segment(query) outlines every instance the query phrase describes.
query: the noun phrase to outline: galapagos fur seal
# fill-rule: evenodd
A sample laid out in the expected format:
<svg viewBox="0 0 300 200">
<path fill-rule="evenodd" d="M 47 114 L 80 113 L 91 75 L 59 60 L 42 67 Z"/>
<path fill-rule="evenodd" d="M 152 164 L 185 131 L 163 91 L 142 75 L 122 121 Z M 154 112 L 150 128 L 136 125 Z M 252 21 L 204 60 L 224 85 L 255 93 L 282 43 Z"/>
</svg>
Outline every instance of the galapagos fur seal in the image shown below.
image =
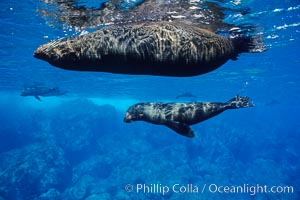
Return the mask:
<svg viewBox="0 0 300 200">
<path fill-rule="evenodd" d="M 150 22 L 146 23 L 137 23 L 107 26 L 95 32 L 79 36 L 75 36 L 47 43 L 39 47 L 34 54 L 36 58 L 44 60 L 57 67 L 70 70 L 85 71 L 95 71 L 126 74 L 154 75 L 184 77 L 189 76 L 193 76 L 207 73 L 219 67 L 229 60 L 236 60 L 238 55 L 243 52 L 263 52 L 265 48 L 259 36 L 247 37 L 238 37 L 232 38 L 220 36 L 208 30 L 202 29 L 197 26 L 180 23 L 164 22 Z"/>
<path fill-rule="evenodd" d="M 23 88 L 20 95 L 23 96 L 32 96 L 36 98 L 37 100 L 42 101 L 40 97 L 40 96 L 44 97 L 55 96 L 62 96 L 67 94 L 67 92 L 65 91 L 61 91 L 60 88 L 56 87 L 47 87 L 42 85 L 38 85 L 34 84 L 34 85 L 27 86 Z"/>
<path fill-rule="evenodd" d="M 219 114 L 228 109 L 233 109 L 244 108 L 254 106 L 250 101 L 248 97 L 236 96 L 229 101 L 224 103 L 216 102 L 204 102 L 182 103 L 138 103 L 129 107 L 127 111 L 125 116 L 124 121 L 128 123 L 134 121 L 143 121 L 148 122 L 153 124 L 164 125 L 168 127 L 178 133 L 182 135 L 190 138 L 194 137 L 194 133 L 190 126 L 199 123 L 215 116 Z"/>
</svg>

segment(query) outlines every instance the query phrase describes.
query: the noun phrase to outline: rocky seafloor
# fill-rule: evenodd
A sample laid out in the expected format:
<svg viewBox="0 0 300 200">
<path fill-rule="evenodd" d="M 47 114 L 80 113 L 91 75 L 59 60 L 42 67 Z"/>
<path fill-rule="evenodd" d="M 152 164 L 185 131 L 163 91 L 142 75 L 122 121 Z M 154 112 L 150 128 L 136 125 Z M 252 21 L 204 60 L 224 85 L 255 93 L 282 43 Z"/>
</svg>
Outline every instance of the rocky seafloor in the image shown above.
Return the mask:
<svg viewBox="0 0 300 200">
<path fill-rule="evenodd" d="M 263 126 L 261 121 L 268 118 L 263 116 L 254 120 L 250 124 L 245 120 L 235 120 L 244 116 L 243 112 L 229 113 L 193 127 L 198 135 L 193 139 L 185 138 L 162 126 L 157 126 L 141 122 L 126 124 L 122 122 L 124 114 L 111 105 L 97 105 L 88 99 L 71 99 L 58 104 L 50 109 L 31 108 L 17 102 L 12 106 L 2 103 L 0 117 L 1 121 L 0 134 L 0 200 L 54 200 L 58 199 L 71 200 L 84 200 L 113 199 L 117 200 L 136 199 L 247 199 L 300 199 L 299 188 L 300 184 L 299 173 L 299 135 L 285 133 L 284 137 L 279 134 L 281 126 L 269 127 Z M 254 195 L 249 192 L 245 193 L 226 193 L 202 191 L 204 184 L 229 185 L 292 185 L 294 189 L 293 193 L 288 194 L 284 193 L 258 193 Z M 166 185 L 170 189 L 177 183 L 178 188 L 183 187 L 182 191 L 169 191 L 163 194 L 161 190 L 155 191 L 154 187 L 161 189 Z M 150 186 L 144 190 L 136 190 L 139 184 Z M 252 116 L 260 111 L 247 111 Z M 129 183 L 132 187 L 130 191 L 126 187 Z"/>
</svg>

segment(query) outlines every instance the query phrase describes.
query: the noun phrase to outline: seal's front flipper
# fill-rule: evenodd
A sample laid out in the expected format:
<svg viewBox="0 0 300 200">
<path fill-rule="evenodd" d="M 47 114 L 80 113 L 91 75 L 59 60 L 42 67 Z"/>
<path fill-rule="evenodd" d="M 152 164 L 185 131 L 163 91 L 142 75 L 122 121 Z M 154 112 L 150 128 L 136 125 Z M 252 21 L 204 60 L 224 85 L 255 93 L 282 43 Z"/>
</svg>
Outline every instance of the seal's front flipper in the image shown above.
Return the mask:
<svg viewBox="0 0 300 200">
<path fill-rule="evenodd" d="M 39 96 L 34 96 L 37 100 L 42 101 Z"/>
<path fill-rule="evenodd" d="M 178 133 L 184 136 L 192 138 L 193 136 L 194 138 L 194 133 L 193 131 L 188 125 L 174 121 L 169 120 L 168 122 L 167 120 L 166 126 Z"/>
</svg>

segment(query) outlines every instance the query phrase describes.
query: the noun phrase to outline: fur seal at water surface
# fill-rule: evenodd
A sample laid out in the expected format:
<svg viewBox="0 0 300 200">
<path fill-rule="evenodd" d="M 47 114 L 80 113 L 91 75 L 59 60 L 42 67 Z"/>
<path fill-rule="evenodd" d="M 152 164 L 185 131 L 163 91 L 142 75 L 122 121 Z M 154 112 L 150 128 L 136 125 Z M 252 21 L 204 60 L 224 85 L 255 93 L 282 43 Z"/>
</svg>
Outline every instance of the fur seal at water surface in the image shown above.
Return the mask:
<svg viewBox="0 0 300 200">
<path fill-rule="evenodd" d="M 211 71 L 219 67 L 229 60 L 236 60 L 238 55 L 243 52 L 261 52 L 266 49 L 258 36 L 248 37 L 236 37 L 232 38 L 220 36 L 208 30 L 202 29 L 197 26 L 180 23 L 164 22 L 149 22 L 147 23 L 138 23 L 115 25 L 111 25 L 103 28 L 95 32 L 79 36 L 75 36 L 47 43 L 39 47 L 34 54 L 35 57 L 49 62 L 51 65 L 65 69 L 83 71 L 95 71 L 126 74 L 154 75 L 183 77 L 203 74 Z"/>
<path fill-rule="evenodd" d="M 204 102 L 182 103 L 138 103 L 129 107 L 127 111 L 125 116 L 124 121 L 128 123 L 134 121 L 143 121 L 148 122 L 153 124 L 164 125 L 168 127 L 178 133 L 182 135 L 190 138 L 194 137 L 194 132 L 189 126 L 199 123 L 215 116 L 219 114 L 228 109 L 233 109 L 244 108 L 254 106 L 250 101 L 248 97 L 236 96 L 229 101 L 224 103 L 216 102 Z"/>
</svg>

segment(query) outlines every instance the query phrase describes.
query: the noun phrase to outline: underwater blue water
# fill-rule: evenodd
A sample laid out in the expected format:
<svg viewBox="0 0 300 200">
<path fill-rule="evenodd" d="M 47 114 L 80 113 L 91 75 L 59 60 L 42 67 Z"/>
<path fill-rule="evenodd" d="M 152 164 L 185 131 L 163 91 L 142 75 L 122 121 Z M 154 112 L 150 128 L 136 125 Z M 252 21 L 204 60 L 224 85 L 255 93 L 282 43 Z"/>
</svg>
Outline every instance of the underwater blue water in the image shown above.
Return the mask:
<svg viewBox="0 0 300 200">
<path fill-rule="evenodd" d="M 185 78 L 122 75 L 97 72 L 85 72 L 65 71 L 33 57 L 34 50 L 40 45 L 54 39 L 72 35 L 75 31 L 70 28 L 61 29 L 52 26 L 39 14 L 38 9 L 46 6 L 37 0 L 18 1 L 2 0 L 0 4 L 0 192 L 0 200 L 55 199 L 93 200 L 98 199 L 273 199 L 300 199 L 300 122 L 299 118 L 300 104 L 300 2 L 296 0 L 272 0 L 262 1 L 254 0 L 228 1 L 224 3 L 239 3 L 250 8 L 251 13 L 243 20 L 259 25 L 268 50 L 262 53 L 240 55 L 237 61 L 229 61 L 217 70 L 203 75 Z M 237 94 L 249 96 L 256 106 L 250 108 L 227 111 L 205 122 L 192 126 L 196 136 L 192 139 L 184 137 L 163 126 L 158 126 L 142 122 L 127 124 L 123 123 L 123 117 L 128 106 L 141 101 L 162 101 L 166 102 L 187 101 L 204 101 L 225 102 Z M 50 97 L 41 97 L 42 101 L 29 97 L 20 96 L 23 85 L 40 84 L 52 87 L 56 86 L 68 92 L 66 96 Z M 186 92 L 192 93 L 197 97 L 176 99 L 176 96 Z M 244 187 L 243 192 L 232 191 L 237 186 Z M 98 4 L 94 1 L 87 3 L 91 8 Z M 270 191 L 272 186 L 277 191 Z"/>
</svg>

